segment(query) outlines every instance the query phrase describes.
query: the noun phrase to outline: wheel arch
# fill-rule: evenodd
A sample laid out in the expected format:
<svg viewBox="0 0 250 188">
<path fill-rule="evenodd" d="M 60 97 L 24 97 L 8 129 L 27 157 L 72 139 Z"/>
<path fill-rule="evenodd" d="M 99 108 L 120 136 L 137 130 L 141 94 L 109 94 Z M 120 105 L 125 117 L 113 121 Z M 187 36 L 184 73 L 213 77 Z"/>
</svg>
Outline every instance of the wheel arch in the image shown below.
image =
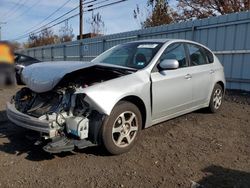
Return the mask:
<svg viewBox="0 0 250 188">
<path fill-rule="evenodd" d="M 219 84 L 221 86 L 223 90 L 223 94 L 225 94 L 225 84 L 221 81 L 217 81 L 216 84 Z"/>
<path fill-rule="evenodd" d="M 144 129 L 146 124 L 146 117 L 147 119 L 146 115 L 147 117 L 146 111 L 146 107 L 143 101 L 140 97 L 134 95 L 130 95 L 130 96 L 123 97 L 123 98 L 118 101 L 118 102 L 123 101 L 127 101 L 132 103 L 137 106 L 140 112 L 141 112 L 142 120 L 142 129 Z"/>
</svg>

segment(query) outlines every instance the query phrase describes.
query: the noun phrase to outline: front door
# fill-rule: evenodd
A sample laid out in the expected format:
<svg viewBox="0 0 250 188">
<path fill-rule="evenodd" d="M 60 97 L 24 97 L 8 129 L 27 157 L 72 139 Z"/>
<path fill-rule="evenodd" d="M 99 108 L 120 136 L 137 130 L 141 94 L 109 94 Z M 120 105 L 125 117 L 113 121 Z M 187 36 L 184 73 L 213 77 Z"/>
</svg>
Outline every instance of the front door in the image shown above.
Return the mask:
<svg viewBox="0 0 250 188">
<path fill-rule="evenodd" d="M 159 62 L 163 61 L 165 59 L 176 59 L 179 63 L 179 68 L 174 70 L 155 71 L 151 73 L 152 89 L 152 115 L 153 121 L 167 116 L 173 115 L 177 113 L 188 109 L 192 107 L 192 78 L 188 64 L 186 51 L 184 45 L 181 43 L 175 43 L 169 45 L 165 50 L 161 56 Z"/>
</svg>

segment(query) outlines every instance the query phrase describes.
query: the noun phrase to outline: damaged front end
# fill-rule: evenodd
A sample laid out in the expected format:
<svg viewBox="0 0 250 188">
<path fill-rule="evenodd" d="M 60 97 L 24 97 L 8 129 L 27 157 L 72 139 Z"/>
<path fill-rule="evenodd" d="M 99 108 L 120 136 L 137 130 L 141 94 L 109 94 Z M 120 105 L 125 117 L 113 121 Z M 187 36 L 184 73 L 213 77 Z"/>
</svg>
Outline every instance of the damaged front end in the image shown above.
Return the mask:
<svg viewBox="0 0 250 188">
<path fill-rule="evenodd" d="M 100 129 L 105 118 L 105 114 L 97 110 L 93 105 L 86 101 L 86 95 L 83 93 L 79 93 L 79 89 L 82 90 L 93 85 L 115 78 L 119 77 L 125 74 L 118 71 L 112 71 L 108 72 L 99 68 L 94 67 L 87 70 L 84 69 L 67 75 L 63 78 L 53 90 L 41 93 L 37 93 L 26 87 L 17 92 L 9 104 L 7 102 L 7 114 L 9 119 L 17 125 L 39 132 L 44 140 L 50 141 L 44 148 L 45 151 L 52 153 L 56 153 L 64 151 L 71 151 L 76 147 L 81 149 L 90 146 L 96 145 L 100 143 L 99 136 Z M 92 74 L 97 76 L 89 76 Z"/>
<path fill-rule="evenodd" d="M 98 144 L 98 136 L 94 134 L 98 132 L 104 118 L 104 115 L 91 108 L 84 100 L 86 94 L 75 94 L 75 89 L 71 88 L 61 89 L 54 91 L 43 93 L 36 93 L 27 88 L 22 88 L 13 98 L 11 102 L 7 104 L 7 114 L 10 120 L 16 124 L 28 129 L 40 132 L 41 136 L 44 140 L 52 140 L 43 149 L 54 154 L 63 151 L 72 151 L 75 147 L 82 148 L 89 146 Z"/>
</svg>

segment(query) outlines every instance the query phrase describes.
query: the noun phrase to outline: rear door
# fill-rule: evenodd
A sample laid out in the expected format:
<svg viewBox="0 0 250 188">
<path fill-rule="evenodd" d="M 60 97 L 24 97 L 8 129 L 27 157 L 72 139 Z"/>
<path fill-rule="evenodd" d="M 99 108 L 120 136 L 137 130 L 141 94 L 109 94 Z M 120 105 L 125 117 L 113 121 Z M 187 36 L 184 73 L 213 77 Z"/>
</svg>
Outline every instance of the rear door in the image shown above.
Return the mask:
<svg viewBox="0 0 250 188">
<path fill-rule="evenodd" d="M 190 74 L 192 75 L 193 89 L 192 94 L 193 92 L 193 107 L 198 106 L 205 103 L 209 97 L 208 97 L 210 93 L 212 85 L 212 76 L 214 72 L 213 68 L 213 64 L 209 63 L 209 62 L 205 49 L 201 46 L 194 44 L 189 43 L 187 44 L 186 44 L 188 48 L 190 64 Z"/>
<path fill-rule="evenodd" d="M 173 43 L 168 46 L 163 53 L 160 58 L 158 62 L 159 63 L 165 59 L 175 59 L 179 62 L 180 68 L 173 70 L 162 70 L 164 71 L 155 70 L 151 73 L 152 89 L 152 115 L 153 121 L 167 116 L 172 115 L 187 109 L 191 108 L 192 104 L 192 82 L 191 78 L 190 67 L 188 67 L 187 54 L 186 49 L 183 43 Z"/>
</svg>

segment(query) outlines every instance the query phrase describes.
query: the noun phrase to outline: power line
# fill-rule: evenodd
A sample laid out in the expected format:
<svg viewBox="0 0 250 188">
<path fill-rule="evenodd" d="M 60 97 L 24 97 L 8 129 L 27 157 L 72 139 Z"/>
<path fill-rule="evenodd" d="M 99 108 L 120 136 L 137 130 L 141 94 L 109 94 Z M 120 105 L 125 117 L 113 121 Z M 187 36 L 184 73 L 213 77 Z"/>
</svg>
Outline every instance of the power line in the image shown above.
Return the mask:
<svg viewBox="0 0 250 188">
<path fill-rule="evenodd" d="M 89 4 L 98 0 L 90 0 L 92 1 L 84 2 L 83 1 L 83 5 Z"/>
<path fill-rule="evenodd" d="M 14 13 L 7 17 L 6 23 L 7 22 L 10 20 L 8 19 L 14 16 L 12 15 L 16 15 L 15 14 L 18 10 L 24 6 L 27 1 L 28 0 L 26 0 L 22 3 L 20 3 L 18 7 L 13 11 Z"/>
<path fill-rule="evenodd" d="M 49 29 L 66 21 L 75 17 L 79 15 L 79 13 L 75 14 L 63 20 L 61 20 L 61 21 L 54 24 L 48 27 L 45 28 L 48 29 Z M 12 41 L 15 40 L 19 40 L 25 38 L 26 38 L 31 34 L 36 34 L 41 32 L 44 30 L 40 30 L 38 31 L 26 34 L 22 36 L 15 39 L 12 39 Z"/>
<path fill-rule="evenodd" d="M 14 9 L 11 11 L 16 13 L 16 11 L 18 11 L 21 7 L 25 6 L 24 5 L 27 1 L 28 0 L 24 0 L 23 2 L 17 5 L 15 9 Z M 13 14 L 12 13 L 9 17 L 9 15 L 11 12 L 10 10 L 9 14 L 6 15 L 7 18 L 12 17 Z M 20 2 L 20 1 L 19 0 L 19 2 Z"/>
<path fill-rule="evenodd" d="M 75 14 L 63 20 L 61 20 L 61 21 L 54 24 L 48 27 L 45 28 L 48 29 L 49 29 L 64 22 L 75 17 L 79 15 L 79 13 Z M 41 31 L 38 31 L 34 33 L 31 34 L 36 34 L 41 32 L 44 30 L 39 30 Z"/>
<path fill-rule="evenodd" d="M 32 27 L 25 31 L 26 32 L 27 32 L 34 28 L 35 27 L 39 26 L 40 25 L 50 18 L 51 17 L 60 10 L 67 4 L 72 0 L 68 0 L 58 8 L 44 19 L 36 25 Z"/>
<path fill-rule="evenodd" d="M 97 7 L 89 9 L 88 11 L 91 11 L 102 8 L 116 4 L 127 1 L 128 0 L 120 0 L 115 2 L 114 2 L 104 5 Z"/>
<path fill-rule="evenodd" d="M 26 38 L 31 34 L 35 34 L 39 33 L 43 31 L 43 29 L 41 30 L 38 29 L 45 28 L 45 26 L 49 25 L 50 23 L 47 24 L 33 31 L 18 37 L 19 38 L 12 39 L 15 40 L 19 40 L 25 38 Z M 110 6 L 116 4 L 127 1 L 128 0 L 121 0 L 114 2 L 103 5 L 83 11 L 85 13 L 89 11 L 91 11 L 102 8 Z M 46 27 L 46 29 L 49 29 L 66 21 L 67 20 L 71 19 L 79 15 L 79 13 L 78 13 L 76 14 L 75 14 L 69 17 L 54 24 L 50 26 Z M 68 13 L 68 12 L 54 20 L 53 19 L 53 23 L 54 21 L 59 19 L 63 17 L 64 15 Z M 76 8 L 73 9 L 75 9 L 79 7 L 78 5 Z M 72 8 L 71 12 L 73 10 Z M 51 22 L 52 24 L 52 20 Z M 37 31 L 38 30 L 40 31 Z"/>
<path fill-rule="evenodd" d="M 1 18 L 3 15 L 8 15 L 10 11 L 11 12 L 12 12 L 12 10 L 16 8 L 20 3 L 22 0 L 17 1 L 19 2 L 14 3 L 14 7 L 13 5 L 9 10 L 9 11 L 7 11 L 1 14 Z"/>
<path fill-rule="evenodd" d="M 43 28 L 56 21 L 67 15 L 75 10 L 77 10 L 79 6 L 78 6 L 74 8 L 60 16 L 44 25 L 38 28 L 31 31 L 30 32 L 31 28 L 25 31 L 24 33 L 28 32 L 28 34 L 25 34 L 18 37 L 18 38 L 28 35 L 37 31 Z M 89 3 L 97 1 L 98 0 L 90 0 L 92 1 L 85 2 L 83 5 L 89 4 Z M 39 23 L 38 25 L 40 25 Z"/>
<path fill-rule="evenodd" d="M 79 39 L 81 40 L 83 37 L 83 31 L 84 33 L 83 28 L 83 24 L 84 26 L 83 19 L 83 8 L 84 10 L 83 4 L 83 0 L 78 1 L 80 2 L 79 9 Z M 98 4 L 101 4 L 110 0 L 104 0 L 99 2 L 98 2 L 87 6 L 87 8 L 93 7 L 94 6 Z"/>
<path fill-rule="evenodd" d="M 102 0 L 102 1 L 95 3 L 91 5 L 89 5 L 85 8 L 89 8 L 99 4 L 101 4 L 105 2 L 109 1 L 111 0 Z"/>
<path fill-rule="evenodd" d="M 76 7 L 67 12 L 55 19 L 40 27 L 36 29 L 32 30 L 34 28 L 40 25 L 41 25 L 41 23 L 45 22 L 48 18 L 52 16 L 52 14 L 57 12 L 70 1 L 71 0 L 67 1 L 66 2 L 63 6 L 62 5 L 60 9 L 60 7 L 54 12 L 50 15 L 46 17 L 43 21 L 36 25 L 32 27 L 27 30 L 24 31 L 24 33 L 28 32 L 31 33 L 45 27 L 50 24 L 54 22 L 67 15 L 75 10 L 77 10 L 79 6 Z M 84 3 L 83 4 L 83 5 L 88 4 L 92 2 L 98 1 L 96 0 L 92 0 Z"/>
<path fill-rule="evenodd" d="M 40 27 L 29 32 L 30 33 L 32 33 L 43 28 L 52 23 L 58 20 L 72 12 L 77 9 L 78 9 L 79 6 L 76 7 L 65 13 L 59 17 L 55 19 Z"/>
<path fill-rule="evenodd" d="M 12 21 L 14 19 L 18 17 L 19 18 L 15 20 L 15 21 L 20 19 L 21 17 L 29 12 L 42 1 L 40 0 L 36 0 L 38 1 L 34 1 L 36 2 L 34 3 L 29 7 L 27 7 L 20 15 L 14 16 L 16 17 L 9 19 L 11 20 L 7 20 L 7 22 Z"/>
</svg>

